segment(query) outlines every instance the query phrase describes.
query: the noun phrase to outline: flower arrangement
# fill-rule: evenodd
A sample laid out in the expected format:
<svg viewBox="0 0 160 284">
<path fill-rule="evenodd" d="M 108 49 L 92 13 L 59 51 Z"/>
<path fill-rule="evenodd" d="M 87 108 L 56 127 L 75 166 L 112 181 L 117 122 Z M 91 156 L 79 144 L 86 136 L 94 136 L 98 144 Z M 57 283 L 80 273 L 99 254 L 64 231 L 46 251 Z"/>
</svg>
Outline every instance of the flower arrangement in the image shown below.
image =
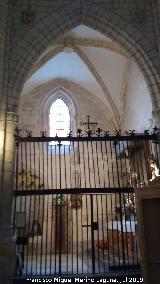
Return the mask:
<svg viewBox="0 0 160 284">
<path fill-rule="evenodd" d="M 96 245 L 99 249 L 106 250 L 108 248 L 107 244 L 108 243 L 102 240 L 99 240 L 96 244 Z"/>
<path fill-rule="evenodd" d="M 65 196 L 62 194 L 57 194 L 55 198 L 53 198 L 53 203 L 56 205 L 61 205 L 65 204 Z"/>
<path fill-rule="evenodd" d="M 134 218 L 135 212 L 135 207 L 134 207 L 132 202 L 129 202 L 125 204 L 123 215 L 126 220 L 130 220 L 130 219 Z"/>
</svg>

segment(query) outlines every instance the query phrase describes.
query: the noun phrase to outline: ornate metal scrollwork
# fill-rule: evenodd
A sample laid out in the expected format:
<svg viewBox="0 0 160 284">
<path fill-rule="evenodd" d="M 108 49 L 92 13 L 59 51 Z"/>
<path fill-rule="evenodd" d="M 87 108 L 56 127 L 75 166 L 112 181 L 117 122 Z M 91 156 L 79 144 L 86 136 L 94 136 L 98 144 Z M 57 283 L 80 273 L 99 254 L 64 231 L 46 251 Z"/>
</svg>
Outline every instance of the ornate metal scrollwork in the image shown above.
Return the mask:
<svg viewBox="0 0 160 284">
<path fill-rule="evenodd" d="M 84 131 L 86 132 L 88 137 L 91 137 L 93 133 L 92 134 L 92 130 L 87 130 L 89 131 Z"/>
<path fill-rule="evenodd" d="M 32 131 L 28 130 L 21 129 L 17 127 L 16 127 L 14 131 L 14 136 L 17 137 L 32 137 Z"/>
<path fill-rule="evenodd" d="M 144 130 L 144 134 L 147 135 L 149 135 L 149 130 Z"/>
<path fill-rule="evenodd" d="M 160 138 L 159 134 L 160 134 L 159 132 L 160 128 L 159 128 L 155 126 L 152 131 L 152 135 L 154 135 L 154 138 L 153 143 L 158 144 L 160 143 Z"/>
<path fill-rule="evenodd" d="M 108 137 L 110 134 L 110 132 L 108 131 L 104 131 L 104 137 Z"/>
<path fill-rule="evenodd" d="M 100 137 L 103 130 L 100 128 L 99 127 L 96 131 L 98 137 Z"/>
<path fill-rule="evenodd" d="M 41 138 L 42 137 L 46 137 L 47 135 L 47 131 L 40 131 Z"/>
<path fill-rule="evenodd" d="M 151 135 L 155 143 L 159 143 L 159 128 L 155 126 L 152 130 L 153 131 L 147 130 L 146 131 L 145 129 L 144 134 L 140 133 L 136 133 L 135 130 L 131 130 L 131 129 L 122 133 L 123 132 L 119 129 L 120 130 L 115 130 L 115 135 L 111 135 L 113 136 L 114 144 L 114 146 L 116 146 L 123 136 L 129 136 L 134 139 L 135 136 L 140 135 L 149 136 Z M 82 137 L 84 138 L 97 137 L 101 139 L 106 138 L 110 136 L 110 132 L 109 131 L 105 131 L 100 128 L 95 129 L 95 131 L 94 131 L 91 129 L 87 130 L 83 130 L 79 128 L 78 128 L 76 134 L 77 132 L 77 136 L 73 136 L 73 135 L 72 131 L 70 131 L 67 137 L 63 137 L 63 138 L 67 138 L 68 136 L 68 140 L 75 137 L 75 138 Z M 16 126 L 14 136 L 17 137 L 32 137 L 32 131 L 23 129 L 20 129 L 17 127 Z M 40 131 L 40 137 L 43 138 L 47 138 L 47 133 L 44 129 L 43 131 Z M 61 136 L 60 138 L 56 133 L 56 136 L 54 137 L 55 141 L 57 138 L 57 141 L 61 140 Z"/>
<path fill-rule="evenodd" d="M 32 131 L 26 130 L 26 133 L 27 137 L 32 137 Z"/>
<path fill-rule="evenodd" d="M 129 130 L 129 134 L 130 136 L 134 136 L 135 134 L 135 130 Z"/>
<path fill-rule="evenodd" d="M 116 137 L 117 136 L 121 136 L 121 130 L 115 130 Z"/>
<path fill-rule="evenodd" d="M 156 134 L 158 133 L 160 129 L 156 126 L 153 128 L 153 132 L 151 133 Z"/>
<path fill-rule="evenodd" d="M 77 129 L 78 138 L 79 137 L 83 136 L 81 135 L 82 133 L 82 129 Z"/>
<path fill-rule="evenodd" d="M 21 137 L 21 133 L 20 135 L 21 131 L 17 126 L 14 131 L 14 136 L 17 137 Z"/>
<path fill-rule="evenodd" d="M 72 131 L 70 131 L 68 135 L 68 137 L 72 137 Z"/>
</svg>

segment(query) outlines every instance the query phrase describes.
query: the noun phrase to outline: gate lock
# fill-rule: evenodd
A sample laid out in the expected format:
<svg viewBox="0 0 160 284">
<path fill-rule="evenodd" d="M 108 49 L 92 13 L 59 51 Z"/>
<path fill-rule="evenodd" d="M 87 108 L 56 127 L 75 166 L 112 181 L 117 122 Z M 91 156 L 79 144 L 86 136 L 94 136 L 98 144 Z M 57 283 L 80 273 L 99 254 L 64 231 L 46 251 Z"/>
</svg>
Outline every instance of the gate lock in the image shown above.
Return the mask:
<svg viewBox="0 0 160 284">
<path fill-rule="evenodd" d="M 91 228 L 93 229 L 91 230 L 98 230 L 98 222 L 92 222 Z"/>
<path fill-rule="evenodd" d="M 86 223 L 86 225 L 82 225 L 82 227 L 91 227 L 92 230 L 98 230 L 98 222 L 92 222 L 92 224 L 91 225 L 87 225 Z"/>
</svg>

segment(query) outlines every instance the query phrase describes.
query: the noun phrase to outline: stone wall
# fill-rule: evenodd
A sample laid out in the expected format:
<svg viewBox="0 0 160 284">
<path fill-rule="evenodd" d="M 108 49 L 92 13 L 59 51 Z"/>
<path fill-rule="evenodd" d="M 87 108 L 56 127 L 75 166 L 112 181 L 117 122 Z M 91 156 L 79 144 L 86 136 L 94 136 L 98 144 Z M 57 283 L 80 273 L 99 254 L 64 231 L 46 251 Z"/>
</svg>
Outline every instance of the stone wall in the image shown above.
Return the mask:
<svg viewBox="0 0 160 284">
<path fill-rule="evenodd" d="M 157 35 L 155 27 L 155 15 L 153 12 L 152 2 L 150 0 L 144 1 L 130 0 L 126 1 L 122 0 L 118 1 L 113 0 L 103 1 L 86 0 L 84 1 L 63 0 L 59 1 L 31 1 L 31 7 L 28 7 L 28 2 L 23 0 L 23 6 L 21 1 L 12 1 L 12 30 L 11 34 L 12 38 L 9 72 L 9 85 L 8 89 L 11 100 L 11 104 L 15 106 L 17 103 L 17 99 L 23 87 L 24 83 L 31 68 L 36 61 L 49 44 L 55 40 L 59 36 L 81 24 L 87 25 L 109 37 L 120 45 L 138 65 L 148 83 L 150 94 L 153 98 L 154 102 L 154 110 L 157 111 L 156 104 L 159 100 L 159 78 L 158 73 L 160 69 L 160 65 L 157 59 L 158 54 Z"/>
<path fill-rule="evenodd" d="M 151 99 L 148 88 L 141 73 L 139 71 L 135 64 L 130 65 L 130 71 L 129 71 L 127 88 L 126 99 L 124 117 L 124 129 L 134 129 L 138 132 L 144 132 L 145 129 L 150 129 L 148 128 L 154 127 L 154 120 L 152 110 L 152 104 Z"/>
<path fill-rule="evenodd" d="M 143 32 L 145 36 L 155 43 L 156 41 L 154 24 L 152 8 L 152 1 L 150 0 L 144 1 L 146 0 L 126 0 L 128 1 L 120 0 L 109 0 L 105 1 L 99 0 L 85 0 L 81 1 L 81 4 L 79 0 L 46 0 L 48 1 L 40 0 L 39 1 L 33 0 L 31 2 L 31 13 L 33 13 L 33 23 L 29 24 L 22 18 L 23 14 L 28 10 L 28 1 L 24 1 L 18 0 L 14 1 L 13 8 L 13 26 L 15 32 L 13 39 L 13 43 L 20 39 L 23 34 L 29 31 L 32 25 L 39 23 L 47 16 L 52 13 L 56 11 L 58 12 L 64 8 L 69 7 L 69 6 L 73 8 L 80 7 L 80 4 L 85 9 L 87 10 L 91 3 L 92 5 L 92 9 L 96 9 L 97 6 L 105 10 L 110 11 L 124 18 L 127 22 L 132 24 L 136 28 Z"/>
<path fill-rule="evenodd" d="M 55 80 L 51 82 L 41 85 L 36 88 L 30 93 L 23 96 L 22 95 L 20 99 L 18 112 L 19 116 L 19 127 L 28 130 L 32 130 L 34 135 L 39 135 L 41 130 L 48 130 L 48 118 L 46 117 L 49 113 L 47 108 L 46 110 L 46 105 L 48 100 L 56 95 L 58 90 L 63 93 L 66 93 L 72 99 L 75 110 L 75 124 L 76 128 L 80 128 L 80 121 L 86 121 L 86 116 L 90 114 L 92 122 L 98 122 L 97 126 L 105 130 L 109 130 L 111 131 L 115 130 L 114 127 L 108 119 L 105 113 L 106 111 L 105 107 L 100 100 L 96 99 L 94 95 L 87 90 L 80 86 L 72 82 L 65 80 L 59 79 L 61 80 Z"/>
<path fill-rule="evenodd" d="M 10 95 L 8 103 L 8 110 L 12 111 L 16 111 L 16 107 L 18 103 L 18 97 L 29 70 L 25 70 L 27 66 L 25 67 L 26 61 L 30 60 L 30 68 L 41 53 L 47 46 L 51 40 L 53 41 L 59 32 L 55 23 L 59 21 L 59 25 L 62 34 L 68 29 L 70 19 L 74 26 L 81 23 L 85 23 L 98 30 L 100 29 L 109 36 L 123 45 L 130 55 L 131 49 L 135 52 L 137 47 L 135 43 L 139 44 L 144 47 L 144 51 L 146 51 L 152 63 L 158 65 L 156 58 L 156 50 L 158 50 L 159 40 L 159 6 L 158 1 L 144 0 L 139 1 L 135 0 L 130 0 L 126 1 L 122 0 L 117 1 L 113 0 L 101 1 L 88 0 L 82 1 L 76 0 L 48 0 L 46 1 L 42 0 L 38 1 L 34 0 L 30 1 L 31 9 L 28 5 L 28 1 L 18 1 L 11 1 L 8 7 L 8 1 L 1 3 L 0 16 L 1 21 L 0 32 L 1 41 L 0 42 L 0 58 L 2 63 L 0 69 L 0 77 L 4 76 L 3 68 L 4 50 L 6 51 L 7 43 L 11 38 L 11 43 L 9 49 L 9 63 L 7 69 L 4 70 L 6 75 L 9 70 L 9 78 L 6 83 L 12 82 L 7 89 Z M 96 17 L 91 19 L 89 13 L 97 11 L 97 15 L 101 13 L 106 20 L 113 23 L 107 30 L 104 23 L 103 29 L 96 21 Z M 116 30 L 114 23 L 119 23 L 120 29 L 124 30 L 124 34 L 120 35 L 116 38 L 114 34 Z M 125 35 L 127 31 L 133 38 L 132 47 L 127 46 Z M 67 17 L 63 24 L 61 22 L 63 11 L 63 9 Z M 159 104 L 159 100 L 155 98 L 159 92 L 154 90 L 152 96 Z M 6 37 L 7 27 L 9 30 L 11 25 L 11 29 L 8 35 L 8 41 Z M 30 53 L 30 58 L 27 56 L 27 49 Z M 45 24 L 48 32 L 45 34 Z M 150 42 L 150 46 L 147 45 L 146 40 Z M 154 106 L 154 111 L 157 112 L 157 107 Z M 18 72 L 18 68 L 19 62 L 21 66 Z M 81 14 L 76 12 L 81 10 Z M 52 27 L 54 22 L 55 28 Z M 146 67 L 144 62 L 143 68 Z M 73 16 L 75 13 L 75 21 Z M 30 22 L 28 19 L 30 14 Z M 120 38 L 124 35 L 124 39 Z M 4 95 L 4 87 L 2 92 Z M 136 59 L 141 61 L 141 58 Z M 144 56 L 141 52 L 142 58 Z M 105 16 L 103 12 L 105 10 Z M 29 50 L 29 45 L 31 49 Z M 9 15 L 7 16 L 8 11 Z"/>
</svg>

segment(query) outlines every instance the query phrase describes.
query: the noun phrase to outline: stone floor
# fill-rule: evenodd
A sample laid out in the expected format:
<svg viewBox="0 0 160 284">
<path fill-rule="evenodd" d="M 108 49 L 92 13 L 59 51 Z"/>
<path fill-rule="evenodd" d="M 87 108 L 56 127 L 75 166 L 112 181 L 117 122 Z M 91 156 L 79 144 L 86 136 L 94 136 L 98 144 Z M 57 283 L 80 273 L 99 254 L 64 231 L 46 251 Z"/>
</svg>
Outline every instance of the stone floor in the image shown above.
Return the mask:
<svg viewBox="0 0 160 284">
<path fill-rule="evenodd" d="M 77 256 L 77 254 L 62 254 L 60 259 L 58 254 L 40 255 L 29 255 L 29 256 L 25 258 L 24 263 L 23 275 L 51 275 L 60 274 L 64 275 L 85 274 L 92 274 L 93 270 L 92 263 L 91 253 L 81 256 Z M 115 257 L 114 259 L 110 257 L 109 258 L 107 253 L 105 253 L 105 254 L 97 256 L 96 254 L 95 259 L 95 273 L 98 274 L 103 273 L 107 273 L 110 271 L 111 267 L 116 267 L 114 266 L 122 265 L 122 261 Z M 125 265 L 128 265 L 127 261 Z"/>
<path fill-rule="evenodd" d="M 68 255 L 62 254 L 60 260 L 58 255 L 48 255 L 40 257 L 40 256 L 35 257 L 35 256 L 31 257 L 31 256 L 26 259 L 24 268 L 23 273 L 23 274 L 32 275 L 48 275 L 59 274 L 60 272 L 63 274 L 71 274 L 84 273 L 88 273 L 92 271 L 92 266 L 91 259 L 83 259 L 83 265 L 82 262 L 82 258 L 78 257 L 76 256 L 78 255 Z"/>
</svg>

